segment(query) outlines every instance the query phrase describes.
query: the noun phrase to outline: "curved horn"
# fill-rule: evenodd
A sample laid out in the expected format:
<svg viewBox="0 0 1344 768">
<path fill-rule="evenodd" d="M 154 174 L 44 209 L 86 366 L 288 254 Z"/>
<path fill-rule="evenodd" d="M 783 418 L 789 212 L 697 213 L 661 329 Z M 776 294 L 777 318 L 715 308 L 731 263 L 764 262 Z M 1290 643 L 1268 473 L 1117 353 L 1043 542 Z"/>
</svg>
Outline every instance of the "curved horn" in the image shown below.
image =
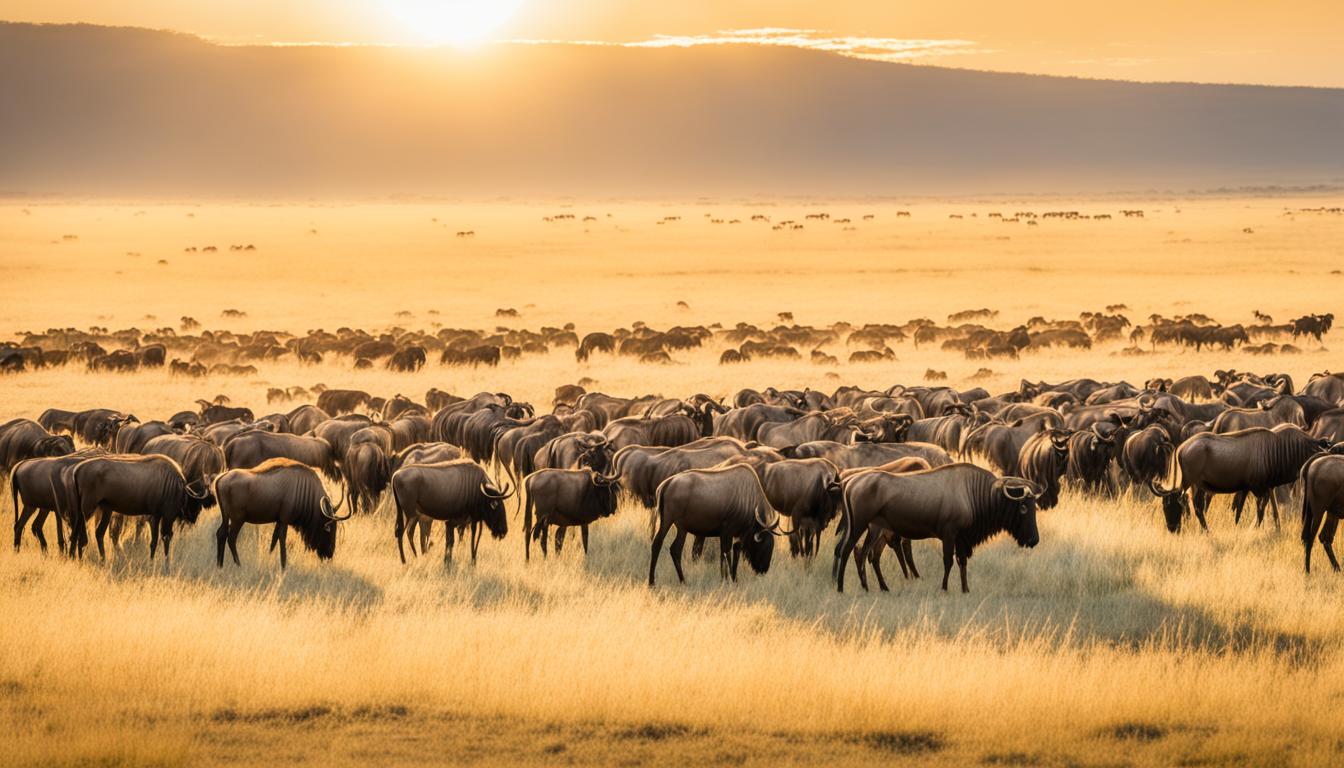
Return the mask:
<svg viewBox="0 0 1344 768">
<path fill-rule="evenodd" d="M 1002 487 L 1002 491 L 1007 498 L 1014 501 L 1020 501 L 1026 499 L 1030 494 L 1030 490 L 1024 486 L 1015 485 L 1005 482 Z"/>
<path fill-rule="evenodd" d="M 205 499 L 209 497 L 208 484 L 205 490 L 198 491 L 194 490 L 195 482 L 190 482 L 185 485 L 185 491 L 191 498 L 199 500 Z"/>
<path fill-rule="evenodd" d="M 480 490 L 483 495 L 490 499 L 503 500 L 508 498 L 513 495 L 513 487 L 509 484 L 504 482 L 504 489 L 498 494 L 491 493 L 486 482 L 487 481 L 481 481 Z"/>
<path fill-rule="evenodd" d="M 349 519 L 353 515 L 353 510 L 343 515 L 336 515 L 346 498 L 346 489 L 343 483 L 340 501 L 333 506 L 328 496 L 324 495 L 321 501 L 321 506 L 323 514 L 329 519 L 334 522 L 338 522 Z"/>
</svg>

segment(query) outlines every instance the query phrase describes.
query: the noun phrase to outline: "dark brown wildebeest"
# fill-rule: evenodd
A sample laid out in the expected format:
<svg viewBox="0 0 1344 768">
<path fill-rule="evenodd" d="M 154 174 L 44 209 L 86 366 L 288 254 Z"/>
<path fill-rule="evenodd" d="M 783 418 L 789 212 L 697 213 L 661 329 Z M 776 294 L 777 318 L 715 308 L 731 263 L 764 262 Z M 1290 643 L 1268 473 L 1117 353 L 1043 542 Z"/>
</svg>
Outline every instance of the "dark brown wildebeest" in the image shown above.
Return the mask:
<svg viewBox="0 0 1344 768">
<path fill-rule="evenodd" d="M 255 417 L 251 409 L 243 407 L 235 407 L 212 403 L 205 400 L 196 400 L 201 407 L 202 424 L 209 425 L 235 420 L 246 422 L 255 422 Z"/>
<path fill-rule="evenodd" d="M 922 443 L 859 443 L 847 445 L 826 441 L 816 441 L 798 446 L 792 450 L 783 452 L 790 458 L 823 458 L 830 461 L 842 470 L 863 467 L 876 467 L 902 458 L 913 457 L 924 459 L 932 467 L 942 466 L 952 462 L 948 453 L 938 446 Z"/>
<path fill-rule="evenodd" d="M 125 424 L 136 420 L 133 415 L 127 415 L 111 409 L 99 408 L 78 412 L 74 418 L 75 435 L 87 444 L 111 449 L 117 431 Z"/>
<path fill-rule="evenodd" d="M 1308 424 L 1302 405 L 1290 395 L 1278 395 L 1273 398 L 1259 401 L 1256 408 L 1230 408 L 1222 412 L 1213 420 L 1212 431 L 1219 434 L 1225 434 L 1255 427 L 1270 429 L 1281 424 L 1293 424 L 1305 429 Z"/>
<path fill-rule="evenodd" d="M 720 578 L 736 580 L 739 559 L 744 549 L 751 569 L 757 573 L 765 573 L 769 567 L 774 545 L 773 538 L 779 525 L 779 514 L 771 507 L 755 470 L 746 465 L 689 470 L 670 477 L 657 487 L 658 526 L 652 542 L 648 585 L 654 586 L 657 564 L 664 540 L 672 526 L 678 529 L 669 550 L 679 581 L 685 581 L 681 558 L 686 536 L 717 537 L 720 543 Z"/>
<path fill-rule="evenodd" d="M 1294 425 L 1281 425 L 1273 429 L 1253 428 L 1227 434 L 1199 433 L 1182 443 L 1176 451 L 1167 473 L 1169 488 L 1163 488 L 1157 479 L 1149 487 L 1161 500 L 1168 531 L 1175 533 L 1180 531 L 1183 518 L 1192 506 L 1202 528 L 1207 531 L 1206 511 L 1213 496 L 1219 494 L 1253 494 L 1257 501 L 1257 526 L 1262 523 L 1266 504 L 1271 506 L 1276 526 L 1279 520 L 1278 505 L 1273 493 L 1275 488 L 1295 481 L 1309 457 L 1330 447 L 1329 442 L 1313 438 Z M 1235 520 L 1239 522 L 1241 507 L 1234 504 Z"/>
<path fill-rule="evenodd" d="M 331 419 L 330 415 L 316 406 L 309 404 L 304 404 L 284 415 L 289 425 L 289 432 L 301 435 L 308 433 L 318 425 Z"/>
<path fill-rule="evenodd" d="M 14 544 L 16 552 L 20 547 L 23 526 L 32 518 L 32 532 L 44 552 L 48 549 L 44 533 L 45 520 L 48 514 L 57 512 L 62 506 L 56 496 L 60 482 L 60 472 L 88 458 L 106 454 L 105 450 L 94 447 L 61 456 L 25 459 L 14 466 L 9 475 L 10 488 L 15 511 Z M 61 551 L 65 551 L 64 517 L 57 513 L 56 518 L 58 546 Z"/>
<path fill-rule="evenodd" d="M 1017 465 L 1019 475 L 1042 489 L 1037 501 L 1037 509 L 1048 510 L 1057 505 L 1060 491 L 1060 480 L 1068 468 L 1072 433 L 1066 430 L 1048 429 L 1030 436 L 1020 450 Z"/>
<path fill-rule="evenodd" d="M 530 560 L 530 546 L 533 539 L 539 539 L 544 557 L 548 551 L 548 528 L 553 525 L 563 530 L 569 527 L 580 526 L 583 552 L 588 553 L 588 526 L 597 520 L 615 514 L 619 491 L 619 477 L 603 475 L 588 469 L 548 469 L 539 470 L 527 476 L 524 483 L 527 494 L 524 517 L 525 560 Z M 557 531 L 557 552 L 560 551 L 562 539 Z"/>
<path fill-rule="evenodd" d="M 338 416 L 352 412 L 369 402 L 372 396 L 367 392 L 355 390 L 327 389 L 318 396 L 317 407 L 323 411 L 334 416 Z"/>
<path fill-rule="evenodd" d="M 400 557 L 405 564 L 403 536 L 406 531 L 407 521 L 418 515 L 430 520 L 420 522 L 423 531 L 427 531 L 434 521 L 443 521 L 447 529 L 444 563 L 451 561 L 454 544 L 454 530 L 470 526 L 471 561 L 475 562 L 483 524 L 495 539 L 503 539 L 507 532 L 507 519 L 504 502 L 514 491 L 507 486 L 501 491 L 479 464 L 464 459 L 450 462 L 405 466 L 392 476 L 391 485 L 397 513 L 395 531 Z"/>
<path fill-rule="evenodd" d="M 866 574 L 863 563 L 865 559 L 872 565 L 881 591 L 889 591 L 881 566 L 881 553 L 889 545 L 895 553 L 904 578 L 920 578 L 913 556 L 911 542 L 907 539 L 901 539 L 889 530 L 876 525 L 870 525 L 866 538 L 857 546 L 855 556 L 856 569 L 863 589 L 868 590 Z M 931 468 L 926 460 L 914 457 L 908 457 L 875 467 L 861 467 L 843 470 L 841 474 L 841 504 L 843 504 L 843 483 L 862 473 L 878 471 L 900 474 L 927 470 Z"/>
<path fill-rule="evenodd" d="M 1155 480 L 1164 476 L 1175 448 L 1167 430 L 1158 425 L 1152 425 L 1128 435 L 1120 452 L 1120 465 L 1125 471 L 1133 485 L 1147 488 Z"/>
<path fill-rule="evenodd" d="M 160 421 L 151 421 L 143 423 L 133 422 L 127 423 L 121 426 L 114 439 L 114 452 L 121 454 L 143 453 L 142 449 L 146 443 L 158 436 L 177 434 L 167 423 Z"/>
<path fill-rule="evenodd" d="M 414 372 L 420 370 L 426 363 L 426 351 L 423 346 L 413 345 L 398 350 L 389 358 L 386 366 L 389 370 L 403 372 Z"/>
<path fill-rule="evenodd" d="M 352 513 L 375 511 L 391 477 L 390 458 L 394 453 L 392 430 L 387 425 L 373 424 L 352 434 L 341 464 L 350 500 Z"/>
<path fill-rule="evenodd" d="M 194 523 L 209 492 L 199 484 L 189 484 L 174 461 L 162 455 L 142 456 L 102 456 L 89 458 L 61 472 L 60 490 L 56 495 L 57 502 L 70 502 L 69 512 L 58 508 L 58 514 L 64 514 L 70 521 L 72 546 L 80 556 L 87 543 L 86 521 L 100 511 L 95 536 L 100 556 L 105 559 L 104 537 L 114 513 L 129 516 L 149 517 L 151 532 L 150 559 L 155 556 L 159 540 L 162 536 L 166 565 L 170 560 L 170 548 L 175 523 L 179 518 Z"/>
<path fill-rule="evenodd" d="M 53 434 L 63 432 L 73 436 L 76 432 L 74 421 L 77 414 L 76 412 L 51 408 L 44 411 L 37 420 L 39 424 Z"/>
<path fill-rule="evenodd" d="M 444 442 L 425 442 L 409 446 L 391 457 L 389 465 L 390 476 L 403 467 L 421 464 L 431 464 L 455 461 L 464 457 L 463 451 L 458 447 Z M 429 544 L 429 524 L 432 520 L 413 514 L 406 522 L 406 535 L 414 554 L 416 553 L 414 541 L 416 530 L 420 530 L 421 551 L 427 551 Z"/>
<path fill-rule="evenodd" d="M 53 435 L 39 424 L 29 419 L 15 419 L 0 426 L 0 477 L 7 477 L 11 469 L 21 461 L 31 458 L 63 456 L 75 452 L 73 439 L 68 435 Z"/>
<path fill-rule="evenodd" d="M 351 513 L 341 516 L 337 515 L 343 501 L 332 504 L 316 472 L 307 465 L 284 458 L 275 458 L 249 469 L 232 469 L 218 477 L 214 485 L 214 492 L 219 502 L 221 522 L 216 532 L 218 567 L 223 568 L 226 542 L 236 565 L 240 565 L 236 542 L 244 524 L 274 524 L 270 547 L 273 552 L 278 544 L 282 571 L 287 565 L 287 535 L 290 528 L 297 530 L 305 546 L 321 559 L 331 559 L 335 551 L 337 523 L 350 517 Z"/>
<path fill-rule="evenodd" d="M 962 463 L 906 474 L 865 472 L 844 483 L 844 509 L 834 571 L 838 591 L 843 591 L 844 568 L 860 536 L 874 524 L 903 539 L 939 538 L 943 546 L 944 579 L 941 586 L 946 591 L 954 557 L 959 567 L 963 594 L 969 591 L 965 565 L 974 548 L 999 532 L 1008 532 L 1020 546 L 1030 548 L 1040 542 L 1036 522 L 1036 502 L 1041 490 L 1028 480 L 1012 477 L 999 478 L 984 468 Z"/>
<path fill-rule="evenodd" d="M 285 458 L 305 464 L 318 470 L 328 479 L 334 482 L 342 480 L 342 476 L 331 445 L 323 438 L 257 431 L 240 434 L 228 442 L 224 448 L 226 463 L 230 469 L 251 469 L 272 458 Z"/>
<path fill-rule="evenodd" d="M 710 468 L 728 459 L 754 451 L 775 451 L 762 447 L 749 448 L 747 444 L 732 438 L 719 437 L 701 439 L 689 444 L 672 448 L 652 446 L 628 446 L 618 451 L 613 459 L 613 469 L 622 477 L 622 489 L 650 510 L 656 509 L 656 490 L 664 480 L 684 470 Z"/>
<path fill-rule="evenodd" d="M 1309 335 L 1320 343 L 1324 334 L 1328 333 L 1332 326 L 1333 320 L 1333 313 L 1328 313 L 1321 315 L 1308 315 L 1295 319 L 1292 323 L 1292 332 L 1294 340 L 1301 335 Z"/>
<path fill-rule="evenodd" d="M 153 438 L 145 444 L 140 452 L 144 454 L 156 454 L 168 456 L 177 463 L 188 483 L 197 482 L 209 492 L 214 478 L 226 470 L 226 460 L 223 450 L 210 441 L 195 436 L 170 434 Z M 203 509 L 213 508 L 215 502 L 214 495 L 210 494 L 203 500 Z"/>
<path fill-rule="evenodd" d="M 1340 519 L 1344 514 L 1344 455 L 1339 455 L 1339 446 L 1335 446 L 1331 453 L 1315 455 L 1305 463 L 1301 473 L 1303 484 L 1302 530 L 1301 537 L 1304 547 L 1304 569 L 1309 574 L 1313 541 L 1319 531 L 1319 539 L 1333 569 L 1338 573 L 1340 566 L 1333 550 L 1333 542 Z"/>
</svg>

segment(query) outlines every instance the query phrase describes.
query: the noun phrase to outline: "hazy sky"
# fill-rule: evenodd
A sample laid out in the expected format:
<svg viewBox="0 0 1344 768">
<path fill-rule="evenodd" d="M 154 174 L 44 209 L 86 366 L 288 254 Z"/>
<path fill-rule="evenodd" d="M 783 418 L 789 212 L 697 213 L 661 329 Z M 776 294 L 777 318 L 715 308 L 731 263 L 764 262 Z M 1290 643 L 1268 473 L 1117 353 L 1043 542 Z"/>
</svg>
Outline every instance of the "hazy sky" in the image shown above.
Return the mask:
<svg viewBox="0 0 1344 768">
<path fill-rule="evenodd" d="M 1242 0 L 1128 0 L 1122 3 L 1071 0 L 687 0 L 230 0 L 0 0 L 0 19 L 15 21 L 74 22 L 152 27 L 191 32 L 227 43 L 323 42 L 396 44 L 495 39 L 533 39 L 627 43 L 665 40 L 707 42 L 725 37 L 821 47 L 873 56 L 960 67 L 1137 80 L 1180 80 L 1344 87 L 1344 21 L 1339 0 L 1285 0 L 1276 3 Z M 792 31 L 725 33 L 769 27 Z"/>
</svg>

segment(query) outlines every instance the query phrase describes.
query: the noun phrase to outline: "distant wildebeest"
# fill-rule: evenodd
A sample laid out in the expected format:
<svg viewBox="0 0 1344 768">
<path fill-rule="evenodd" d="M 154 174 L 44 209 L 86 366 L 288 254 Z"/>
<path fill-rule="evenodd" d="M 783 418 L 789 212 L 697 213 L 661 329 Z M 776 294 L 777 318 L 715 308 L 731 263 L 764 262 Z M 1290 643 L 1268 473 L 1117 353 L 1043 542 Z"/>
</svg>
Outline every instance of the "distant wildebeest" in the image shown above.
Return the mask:
<svg viewBox="0 0 1344 768">
<path fill-rule="evenodd" d="M 1040 541 L 1036 523 L 1036 500 L 1042 491 L 1031 482 L 1015 477 L 997 478 L 992 472 L 970 464 L 952 464 L 922 472 L 899 474 L 879 472 L 862 473 L 845 483 L 842 521 L 834 571 L 838 591 L 843 591 L 844 569 L 859 537 L 875 524 L 906 540 L 937 538 L 942 542 L 944 571 L 942 589 L 946 591 L 954 557 L 959 567 L 963 594 L 969 591 L 965 565 L 974 548 L 999 532 L 1008 532 L 1021 547 L 1034 547 Z"/>
<path fill-rule="evenodd" d="M 420 370 L 426 363 L 426 351 L 424 347 L 416 345 L 397 350 L 388 360 L 386 367 L 390 370 L 404 372 L 414 372 Z"/>
<path fill-rule="evenodd" d="M 351 413 L 365 404 L 371 399 L 371 395 L 366 392 L 354 390 L 327 389 L 318 396 L 317 407 L 323 411 L 334 416 Z"/>
<path fill-rule="evenodd" d="M 284 458 L 275 458 L 249 469 L 232 469 L 218 477 L 213 487 L 220 509 L 221 522 L 216 532 L 217 564 L 222 569 L 226 542 L 235 564 L 241 565 L 237 549 L 237 540 L 244 524 L 273 524 L 270 550 L 279 547 L 281 570 L 287 566 L 287 535 L 290 528 L 297 530 L 305 546 L 321 559 L 332 559 L 335 550 L 337 523 L 350 517 L 352 513 L 337 515 L 344 499 L 332 504 L 316 472 L 306 465 Z"/>
</svg>

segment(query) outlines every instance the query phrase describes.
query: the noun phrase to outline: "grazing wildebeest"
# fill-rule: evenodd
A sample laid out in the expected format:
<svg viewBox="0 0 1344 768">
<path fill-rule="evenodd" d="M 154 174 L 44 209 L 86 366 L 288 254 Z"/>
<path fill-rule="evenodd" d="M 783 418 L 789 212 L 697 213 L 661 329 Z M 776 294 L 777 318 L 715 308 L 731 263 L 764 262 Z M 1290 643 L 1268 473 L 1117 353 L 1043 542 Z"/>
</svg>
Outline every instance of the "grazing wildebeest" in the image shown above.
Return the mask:
<svg viewBox="0 0 1344 768">
<path fill-rule="evenodd" d="M 1134 486 L 1147 488 L 1155 480 L 1164 476 L 1175 448 L 1167 430 L 1158 425 L 1152 425 L 1129 435 L 1122 446 L 1120 463 Z"/>
<path fill-rule="evenodd" d="M 111 409 L 98 408 L 79 412 L 74 418 L 75 435 L 87 444 L 111 449 L 117 431 L 126 423 L 136 420 L 133 415 L 127 415 Z"/>
<path fill-rule="evenodd" d="M 765 573 L 769 567 L 774 544 L 773 537 L 779 524 L 779 516 L 770 505 L 756 472 L 747 464 L 715 468 L 689 470 L 675 475 L 662 482 L 657 489 L 658 524 L 652 543 L 649 571 L 649 585 L 654 586 L 657 564 L 664 540 L 673 526 L 678 530 L 669 550 L 679 581 L 685 581 L 681 558 L 686 536 L 717 537 L 720 543 L 720 576 L 736 581 L 738 561 L 745 548 L 750 567 L 757 573 Z"/>
<path fill-rule="evenodd" d="M 69 511 L 57 510 L 70 520 L 72 545 L 81 556 L 87 542 L 86 521 L 101 510 L 95 533 L 100 557 L 105 558 L 104 538 L 113 514 L 148 517 L 151 525 L 151 559 L 155 556 L 158 542 L 162 535 L 166 564 L 170 559 L 170 547 L 174 526 L 179 517 L 191 524 L 197 519 L 208 491 L 199 484 L 189 484 L 174 461 L 162 455 L 142 456 L 102 456 L 89 458 L 61 472 L 61 488 L 55 499 L 63 505 L 68 499 Z"/>
<path fill-rule="evenodd" d="M 127 423 L 121 426 L 114 439 L 114 452 L 121 454 L 141 453 L 145 444 L 156 437 L 177 434 L 167 423 L 160 421 L 150 421 L 145 423 L 133 422 Z"/>
<path fill-rule="evenodd" d="M 388 360 L 386 366 L 389 370 L 403 372 L 414 372 L 420 370 L 426 364 L 426 349 L 422 346 L 414 345 L 396 351 Z"/>
<path fill-rule="evenodd" d="M 524 483 L 527 494 L 524 519 L 525 560 L 530 560 L 531 539 L 539 539 L 543 555 L 547 555 L 549 526 L 556 526 L 562 530 L 574 526 L 581 526 L 581 537 L 584 554 L 588 553 L 588 526 L 597 520 L 615 514 L 619 491 L 619 477 L 603 475 L 595 471 L 586 469 L 560 469 L 549 468 L 539 470 L 527 476 Z M 557 533 L 557 552 L 561 540 Z"/>
<path fill-rule="evenodd" d="M 362 509 L 367 513 L 375 510 L 391 478 L 390 457 L 395 453 L 391 429 L 387 425 L 373 424 L 352 434 L 341 464 L 351 505 L 351 513 L 357 513 Z"/>
<path fill-rule="evenodd" d="M 419 523 L 426 531 L 433 521 L 443 521 L 447 529 L 445 562 L 450 561 L 454 544 L 454 530 L 470 526 L 472 559 L 475 563 L 481 533 L 480 529 L 483 524 L 496 539 L 502 539 L 508 531 L 504 502 L 514 491 L 506 485 L 502 491 L 491 480 L 483 467 L 468 459 L 448 462 L 405 466 L 392 476 L 391 485 L 397 513 L 395 531 L 400 557 L 405 562 L 403 537 L 408 519 L 417 515 L 430 519 Z"/>
<path fill-rule="evenodd" d="M 274 524 L 270 549 L 279 548 L 281 570 L 287 566 L 287 535 L 290 528 L 297 530 L 305 546 L 322 559 L 332 559 L 335 550 L 337 523 L 350 517 L 352 513 L 337 515 L 343 500 L 332 504 L 316 472 L 310 466 L 284 458 L 275 458 L 249 469 L 232 469 L 217 478 L 213 487 L 220 506 L 221 521 L 216 533 L 218 567 L 223 567 L 226 541 L 235 565 L 240 565 L 236 542 L 244 524 Z"/>
<path fill-rule="evenodd" d="M 701 438 L 689 444 L 672 448 L 653 446 L 628 446 L 618 451 L 613 459 L 613 469 L 622 477 L 622 489 L 650 510 L 655 509 L 657 488 L 666 479 L 685 470 L 712 467 L 730 458 L 753 451 L 772 450 L 761 447 L 751 447 L 733 438 Z"/>
<path fill-rule="evenodd" d="M 227 466 L 231 469 L 246 469 L 253 468 L 272 458 L 288 458 L 316 469 L 333 482 L 343 479 L 332 446 L 322 438 L 258 431 L 239 434 L 225 445 L 224 450 Z"/>
<path fill-rule="evenodd" d="M 56 497 L 62 471 L 88 458 L 107 454 L 104 449 L 93 447 L 62 456 L 32 458 L 21 461 L 9 472 L 10 488 L 15 511 L 14 534 L 14 545 L 17 552 L 20 547 L 23 526 L 32 518 L 32 531 L 43 551 L 47 550 L 44 528 L 46 517 L 61 507 Z M 59 548 L 65 552 L 64 518 L 57 513 L 56 524 Z"/>
<path fill-rule="evenodd" d="M 1293 424 L 1305 429 L 1308 424 L 1302 405 L 1290 395 L 1278 395 L 1272 398 L 1259 401 L 1256 408 L 1230 408 L 1222 412 L 1212 421 L 1212 432 L 1224 434 L 1255 427 L 1270 429 L 1281 424 Z"/>
<path fill-rule="evenodd" d="M 937 538 L 942 542 L 944 570 L 942 589 L 946 591 L 954 557 L 960 569 L 962 593 L 969 592 L 965 564 L 975 547 L 1000 532 L 1008 532 L 1021 547 L 1033 547 L 1040 541 L 1036 523 L 1036 502 L 1041 490 L 1028 480 L 1012 477 L 999 478 L 987 470 L 974 465 L 961 463 L 908 474 L 865 472 L 844 483 L 844 508 L 834 571 L 838 591 L 843 591 L 844 568 L 860 536 L 875 524 L 903 539 Z"/>
<path fill-rule="evenodd" d="M 1089 429 L 1072 433 L 1069 438 L 1068 458 L 1066 476 L 1070 482 L 1080 487 L 1084 492 L 1095 493 L 1101 492 L 1114 493 L 1115 487 L 1111 473 L 1111 464 L 1126 433 L 1125 429 L 1111 422 L 1097 422 Z"/>
<path fill-rule="evenodd" d="M 1262 523 L 1266 504 L 1271 506 L 1276 526 L 1279 521 L 1278 504 L 1272 491 L 1279 486 L 1294 482 L 1309 457 L 1329 447 L 1329 442 L 1313 438 L 1294 425 L 1281 425 L 1273 429 L 1253 428 L 1222 435 L 1209 432 L 1199 433 L 1182 443 L 1176 451 L 1167 473 L 1168 489 L 1155 480 L 1149 486 L 1161 500 L 1168 530 L 1175 533 L 1180 531 L 1183 518 L 1192 506 L 1202 528 L 1208 530 L 1205 513 L 1213 496 L 1219 494 L 1253 494 L 1257 501 L 1257 526 Z M 1239 522 L 1241 507 L 1234 505 L 1235 521 Z"/>
<path fill-rule="evenodd" d="M 285 414 L 290 433 L 302 435 L 307 433 L 320 424 L 331 419 L 330 415 L 316 406 L 309 404 L 304 404 Z"/>
</svg>

